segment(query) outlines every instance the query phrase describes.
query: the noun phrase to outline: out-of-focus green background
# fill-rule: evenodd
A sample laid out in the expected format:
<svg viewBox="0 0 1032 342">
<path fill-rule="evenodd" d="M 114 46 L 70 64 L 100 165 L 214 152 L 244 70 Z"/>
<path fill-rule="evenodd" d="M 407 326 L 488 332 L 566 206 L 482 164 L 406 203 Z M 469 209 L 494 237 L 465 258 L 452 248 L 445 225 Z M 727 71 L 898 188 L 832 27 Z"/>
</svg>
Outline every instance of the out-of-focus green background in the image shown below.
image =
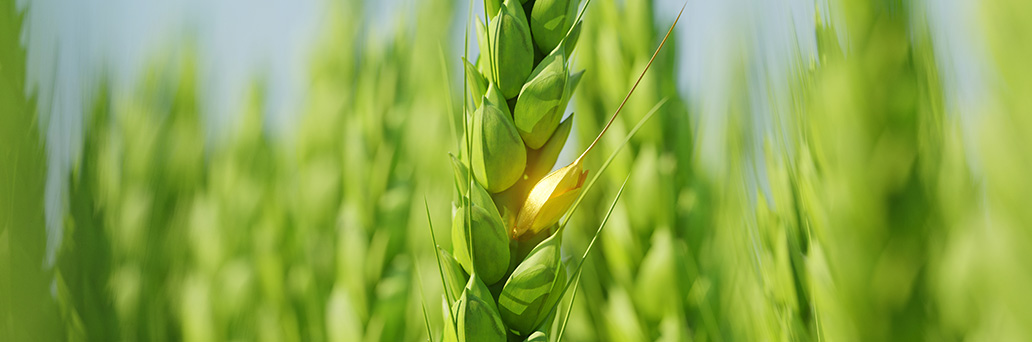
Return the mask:
<svg viewBox="0 0 1032 342">
<path fill-rule="evenodd" d="M 440 0 L 383 3 L 341 0 L 308 3 L 318 22 L 267 29 L 284 35 L 209 37 L 203 28 L 180 39 L 145 41 L 143 64 L 111 62 L 74 80 L 81 88 L 69 87 L 67 65 L 89 64 L 92 57 L 32 41 L 49 35 L 47 22 L 117 15 L 87 8 L 71 14 L 55 1 L 0 1 L 0 341 L 195 341 L 406 341 L 441 340 L 440 285 L 429 232 L 445 237 L 450 226 L 452 176 L 447 152 L 458 149 L 454 124 L 461 109 L 461 53 L 468 3 Z M 630 141 L 572 218 L 564 253 L 572 262 L 581 255 L 625 176 L 629 186 L 584 266 L 565 339 L 577 341 L 887 341 L 1018 341 L 1032 339 L 1032 219 L 1027 197 L 1032 191 L 1032 35 L 1032 3 L 1016 0 L 926 2 L 837 0 L 775 3 L 742 0 L 718 4 L 692 0 L 673 37 L 585 168 L 593 173 L 649 108 L 666 99 L 658 114 Z M 573 101 L 575 127 L 565 162 L 594 138 L 658 45 L 680 1 L 594 1 L 589 5 L 573 65 L 587 71 Z M 256 51 L 232 49 L 239 39 L 292 41 L 296 35 L 311 38 L 295 57 L 302 70 L 284 77 L 276 60 L 258 61 L 254 70 L 234 68 Z M 55 46 L 86 46 L 119 29 L 115 28 L 59 37 Z M 242 6 L 233 8 L 258 27 L 288 14 Z M 232 74 L 247 81 L 235 91 L 218 90 Z M 132 2 L 106 4 L 133 13 Z M 235 53 L 208 54 L 223 45 Z M 293 94 L 284 84 L 303 84 Z"/>
</svg>

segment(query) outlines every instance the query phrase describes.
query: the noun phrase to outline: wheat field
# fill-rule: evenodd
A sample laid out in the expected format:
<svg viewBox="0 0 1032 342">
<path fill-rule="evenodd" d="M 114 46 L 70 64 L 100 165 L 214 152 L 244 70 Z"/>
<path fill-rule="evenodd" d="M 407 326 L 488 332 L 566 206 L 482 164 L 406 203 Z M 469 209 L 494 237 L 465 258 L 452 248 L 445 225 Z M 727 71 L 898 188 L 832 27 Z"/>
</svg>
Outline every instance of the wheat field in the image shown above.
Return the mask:
<svg viewBox="0 0 1032 342">
<path fill-rule="evenodd" d="M 424 0 L 390 9 L 386 23 L 369 14 L 377 4 L 358 0 L 323 0 L 317 36 L 304 64 L 305 85 L 289 133 L 273 134 L 276 125 L 269 117 L 270 79 L 254 74 L 231 125 L 209 137 L 208 72 L 196 41 L 161 41 L 125 94 L 108 74 L 93 79 L 84 112 L 83 140 L 64 182 L 56 231 L 48 223 L 48 126 L 55 123 L 39 109 L 51 106 L 34 77 L 28 15 L 40 2 L 0 0 L 0 341 L 1024 341 L 1032 335 L 1032 213 L 1025 198 L 1032 190 L 1032 44 L 1031 4 L 1014 0 L 960 1 L 984 72 L 977 101 L 959 92 L 948 40 L 937 32 L 936 2 L 835 0 L 800 3 L 814 12 L 812 28 L 797 20 L 794 35 L 812 37 L 812 45 L 787 47 L 784 72 L 766 73 L 781 61 L 764 54 L 777 49 L 752 20 L 773 17 L 792 9 L 746 1 L 717 5 L 691 0 L 666 41 L 681 1 L 528 0 L 482 1 Z M 728 6 L 742 37 L 704 30 L 708 6 Z M 720 63 L 695 57 L 715 53 L 698 47 L 732 50 Z M 714 78 L 685 79 L 700 70 Z M 60 231 L 59 246 L 46 234 Z"/>
</svg>

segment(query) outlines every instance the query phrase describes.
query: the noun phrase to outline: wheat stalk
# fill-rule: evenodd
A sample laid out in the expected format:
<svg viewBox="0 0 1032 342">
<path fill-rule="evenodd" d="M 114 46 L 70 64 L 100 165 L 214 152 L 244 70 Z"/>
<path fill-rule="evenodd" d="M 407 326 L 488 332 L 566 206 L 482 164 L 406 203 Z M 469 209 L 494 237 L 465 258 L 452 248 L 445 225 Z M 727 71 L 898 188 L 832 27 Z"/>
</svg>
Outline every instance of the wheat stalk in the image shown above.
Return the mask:
<svg viewBox="0 0 1032 342">
<path fill-rule="evenodd" d="M 455 259 L 438 261 L 446 290 L 449 284 L 466 283 L 453 297 L 446 293 L 444 311 L 454 322 L 446 330 L 446 339 L 452 336 L 459 341 L 501 341 L 509 339 L 547 340 L 556 316 L 556 306 L 568 288 L 566 267 L 560 258 L 563 225 L 558 220 L 569 212 L 582 193 L 587 172 L 583 170 L 584 157 L 595 145 L 590 146 L 571 164 L 549 174 L 571 130 L 572 116 L 562 120 L 566 106 L 583 73 L 571 73 L 569 60 L 579 35 L 581 19 L 590 0 L 578 11 L 580 0 L 485 1 L 486 23 L 477 21 L 477 33 L 481 54 L 474 64 L 463 58 L 465 77 L 462 124 L 464 133 L 458 157 L 452 156 L 458 200 L 454 211 L 452 233 Z M 460 264 L 463 272 L 445 272 L 446 264 Z M 640 76 L 624 99 L 624 104 L 640 81 Z M 613 114 L 610 124 L 617 117 L 622 107 Z M 606 131 L 608 127 L 599 133 L 596 142 Z"/>
</svg>

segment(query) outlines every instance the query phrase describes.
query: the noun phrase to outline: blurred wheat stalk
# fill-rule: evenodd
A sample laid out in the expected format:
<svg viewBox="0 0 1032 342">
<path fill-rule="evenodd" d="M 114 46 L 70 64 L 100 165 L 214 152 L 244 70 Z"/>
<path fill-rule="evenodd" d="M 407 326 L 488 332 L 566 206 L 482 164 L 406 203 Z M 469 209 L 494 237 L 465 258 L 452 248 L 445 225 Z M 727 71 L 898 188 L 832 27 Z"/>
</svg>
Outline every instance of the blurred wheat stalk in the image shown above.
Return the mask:
<svg viewBox="0 0 1032 342">
<path fill-rule="evenodd" d="M 1005 73 L 997 93 L 980 115 L 980 139 L 962 135 L 958 116 L 946 114 L 941 82 L 926 25 L 913 2 L 882 3 L 843 0 L 830 5 L 846 14 L 844 22 L 822 23 L 816 28 L 820 53 L 819 66 L 790 79 L 793 111 L 778 114 L 779 125 L 757 138 L 749 114 L 748 91 L 742 81 L 733 81 L 726 132 L 698 132 L 721 135 L 729 153 L 723 161 L 726 175 L 701 174 L 695 151 L 689 117 L 674 105 L 653 124 L 651 133 L 639 134 L 628 154 L 613 167 L 635 170 L 627 195 L 601 242 L 603 252 L 585 273 L 579 310 L 571 324 L 570 338 L 577 340 L 820 340 L 843 341 L 932 339 L 1019 340 L 1030 336 L 1029 296 L 1016 289 L 1029 287 L 1030 215 L 1017 204 L 1030 185 L 1020 172 L 1032 169 L 1028 98 L 1014 95 L 1030 88 L 1029 67 L 1018 61 L 1029 56 L 1029 49 L 1010 47 L 1004 42 L 1027 38 L 1032 27 L 1014 15 L 1030 7 L 1015 1 L 989 1 L 980 8 L 995 66 Z M 586 25 L 582 41 L 585 50 L 599 53 L 579 56 L 581 68 L 607 68 L 611 73 L 587 75 L 577 100 L 580 132 L 593 132 L 611 110 L 622 82 L 649 57 L 643 42 L 658 40 L 650 2 L 602 3 L 590 14 L 602 19 Z M 648 103 L 664 96 L 677 97 L 670 80 L 654 79 L 651 91 L 640 90 L 643 103 L 629 113 L 645 113 Z M 759 162 L 765 165 L 769 197 L 753 186 Z M 755 157 L 746 148 L 756 138 L 763 140 L 765 154 Z M 672 74 L 674 64 L 656 64 L 657 75 Z M 844 50 L 835 33 L 844 33 L 853 44 Z M 985 184 L 968 169 L 972 165 L 984 172 Z M 978 145 L 974 163 L 965 148 Z M 586 212 L 578 220 L 588 222 L 599 214 Z M 610 193 L 620 185 L 620 179 L 608 180 Z"/>
<path fill-rule="evenodd" d="M 26 84 L 26 53 L 20 42 L 24 15 L 16 8 L 15 1 L 0 1 L 0 340 L 58 339 L 61 335 L 52 330 L 49 323 L 57 320 L 57 309 L 50 302 L 48 291 L 51 273 L 43 268 L 46 238 L 44 214 L 44 190 L 46 170 L 45 150 L 42 143 L 34 96 Z"/>
<path fill-rule="evenodd" d="M 422 195 L 447 197 L 448 184 L 436 184 L 432 179 L 449 179 L 449 166 L 432 157 L 450 141 L 447 128 L 448 73 L 437 56 L 446 50 L 452 6 L 451 1 L 424 1 L 413 12 L 399 11 L 392 35 L 381 35 L 362 25 L 363 3 L 356 1 L 330 2 L 326 35 L 312 57 L 310 89 L 297 131 L 286 134 L 289 140 L 272 141 L 265 128 L 263 82 L 256 81 L 237 123 L 206 145 L 197 96 L 202 90 L 191 53 L 169 54 L 145 75 L 135 93 L 126 96 L 104 95 L 96 100 L 83 157 L 71 181 L 67 236 L 55 272 L 57 297 L 64 323 L 61 330 L 71 340 L 140 340 L 393 341 L 416 340 L 424 335 L 416 268 L 412 254 L 430 249 L 420 244 L 426 234 L 422 217 Z M 443 204 L 432 209 L 442 214 L 448 210 Z"/>
</svg>

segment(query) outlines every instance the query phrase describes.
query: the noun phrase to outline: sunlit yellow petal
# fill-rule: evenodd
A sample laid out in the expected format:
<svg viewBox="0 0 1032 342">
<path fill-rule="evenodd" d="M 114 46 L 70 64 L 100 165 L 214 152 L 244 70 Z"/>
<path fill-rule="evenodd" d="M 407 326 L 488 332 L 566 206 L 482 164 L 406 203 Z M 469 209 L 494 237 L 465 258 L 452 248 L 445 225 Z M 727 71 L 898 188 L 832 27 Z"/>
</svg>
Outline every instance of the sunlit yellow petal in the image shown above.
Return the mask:
<svg viewBox="0 0 1032 342">
<path fill-rule="evenodd" d="M 557 222 L 572 204 L 579 193 L 584 181 L 586 174 L 578 163 L 573 163 L 546 176 L 534 186 L 517 216 L 516 223 L 512 230 L 512 237 L 517 238 L 528 232 L 535 233 Z"/>
</svg>

